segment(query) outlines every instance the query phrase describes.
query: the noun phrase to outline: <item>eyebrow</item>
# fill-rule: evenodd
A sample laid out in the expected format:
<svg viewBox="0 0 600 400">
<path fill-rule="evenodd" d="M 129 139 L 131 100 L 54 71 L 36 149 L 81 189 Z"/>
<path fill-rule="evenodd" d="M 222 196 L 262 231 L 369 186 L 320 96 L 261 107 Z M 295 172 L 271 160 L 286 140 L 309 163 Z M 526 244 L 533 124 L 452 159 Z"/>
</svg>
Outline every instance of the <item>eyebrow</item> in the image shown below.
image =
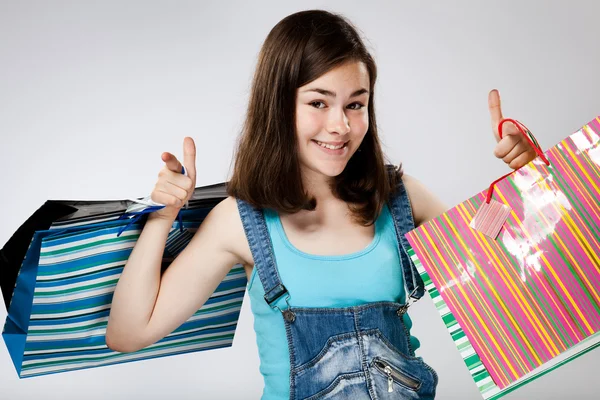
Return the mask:
<svg viewBox="0 0 600 400">
<path fill-rule="evenodd" d="M 331 91 L 319 88 L 312 88 L 314 89 L 309 89 L 302 92 L 316 92 L 321 94 L 325 96 L 336 97 L 336 93 Z M 361 88 L 352 93 L 350 97 L 356 97 L 365 93 L 369 93 L 368 89 L 362 88 Z"/>
</svg>

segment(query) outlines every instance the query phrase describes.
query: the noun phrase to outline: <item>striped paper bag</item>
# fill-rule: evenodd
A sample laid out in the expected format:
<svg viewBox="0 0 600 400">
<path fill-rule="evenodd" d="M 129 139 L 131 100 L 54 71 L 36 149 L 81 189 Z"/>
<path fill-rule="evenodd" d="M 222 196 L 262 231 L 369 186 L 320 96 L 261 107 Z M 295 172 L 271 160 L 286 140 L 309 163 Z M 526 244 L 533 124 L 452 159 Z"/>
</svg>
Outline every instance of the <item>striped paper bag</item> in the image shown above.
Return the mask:
<svg viewBox="0 0 600 400">
<path fill-rule="evenodd" d="M 539 157 L 524 167 L 495 182 L 491 187 L 407 234 L 407 238 L 412 248 L 410 254 L 420 273 L 433 300 L 484 398 L 496 399 L 600 345 L 600 198 L 600 117 L 588 124 L 543 154 L 533 138 Z"/>
<path fill-rule="evenodd" d="M 231 346 L 236 328 L 247 281 L 242 265 L 235 265 L 207 301 L 191 318 L 162 340 L 136 352 L 120 353 L 110 350 L 105 344 L 105 333 L 113 292 L 125 264 L 143 228 L 143 219 L 122 218 L 124 210 L 119 204 L 131 204 L 127 202 L 71 202 L 68 206 L 77 211 L 52 223 L 49 229 L 35 231 L 16 280 L 3 333 L 3 337 L 19 376 L 24 377 L 87 368 Z M 163 271 L 187 245 L 204 218 L 222 196 L 206 198 L 206 188 L 197 188 L 188 209 L 181 210 L 179 221 L 175 221 L 168 236 L 162 259 Z M 134 208 L 140 212 L 138 205 L 130 205 L 127 210 Z M 5 247 L 2 254 L 9 254 L 10 248 Z"/>
</svg>

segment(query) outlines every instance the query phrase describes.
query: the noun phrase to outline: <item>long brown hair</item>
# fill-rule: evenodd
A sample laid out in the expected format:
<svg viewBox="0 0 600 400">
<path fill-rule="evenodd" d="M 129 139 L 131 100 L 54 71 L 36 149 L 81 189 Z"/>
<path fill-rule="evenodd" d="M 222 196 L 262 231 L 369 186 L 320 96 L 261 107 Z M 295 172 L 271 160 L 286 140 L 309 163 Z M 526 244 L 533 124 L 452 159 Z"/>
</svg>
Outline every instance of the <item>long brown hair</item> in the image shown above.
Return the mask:
<svg viewBox="0 0 600 400">
<path fill-rule="evenodd" d="M 374 102 L 374 88 L 377 76 L 376 64 L 363 43 L 355 27 L 344 16 L 321 10 L 308 10 L 292 14 L 284 18 L 270 31 L 260 51 L 251 89 L 246 117 L 238 143 L 233 174 L 228 184 L 228 195 L 247 201 L 258 208 L 271 208 L 280 212 L 293 213 L 303 210 L 315 210 L 317 200 L 307 194 L 302 183 L 300 166 L 298 161 L 295 122 L 296 90 L 345 62 L 362 62 L 367 68 L 370 80 L 368 111 L 369 119 L 369 128 L 357 152 L 352 156 L 343 172 L 332 180 L 332 193 L 338 198 L 347 202 L 356 221 L 366 226 L 374 222 L 401 175 L 400 171 L 390 180 L 385 167 L 385 161 L 377 131 Z"/>
</svg>

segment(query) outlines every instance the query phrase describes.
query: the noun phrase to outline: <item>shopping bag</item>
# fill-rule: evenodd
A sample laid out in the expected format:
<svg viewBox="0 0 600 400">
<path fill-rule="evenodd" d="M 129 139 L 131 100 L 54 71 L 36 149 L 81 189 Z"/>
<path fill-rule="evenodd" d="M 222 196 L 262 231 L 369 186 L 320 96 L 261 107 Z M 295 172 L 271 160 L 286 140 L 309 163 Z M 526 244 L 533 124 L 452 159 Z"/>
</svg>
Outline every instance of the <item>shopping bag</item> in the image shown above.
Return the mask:
<svg viewBox="0 0 600 400">
<path fill-rule="evenodd" d="M 484 399 L 496 399 L 576 358 L 600 345 L 600 187 L 600 118 L 596 118 L 543 154 L 531 133 L 519 121 L 513 121 L 536 149 L 539 156 L 527 165 L 494 182 L 489 188 L 405 235 L 411 246 L 409 253 Z"/>
<path fill-rule="evenodd" d="M 110 350 L 105 344 L 105 332 L 113 293 L 120 274 L 143 228 L 148 214 L 159 207 L 145 205 L 144 199 L 109 201 L 48 201 L 22 225 L 0 252 L 0 265 L 3 295 L 7 306 L 8 314 L 3 331 L 4 340 L 19 377 L 26 377 L 133 361 L 231 346 L 235 332 L 247 281 L 242 265 L 235 265 L 203 306 L 183 324 L 162 340 L 136 352 L 120 353 Z M 226 197 L 225 183 L 196 189 L 186 208 L 181 210 L 169 233 L 163 254 L 162 265 L 163 271 L 185 247 L 209 211 Z"/>
</svg>

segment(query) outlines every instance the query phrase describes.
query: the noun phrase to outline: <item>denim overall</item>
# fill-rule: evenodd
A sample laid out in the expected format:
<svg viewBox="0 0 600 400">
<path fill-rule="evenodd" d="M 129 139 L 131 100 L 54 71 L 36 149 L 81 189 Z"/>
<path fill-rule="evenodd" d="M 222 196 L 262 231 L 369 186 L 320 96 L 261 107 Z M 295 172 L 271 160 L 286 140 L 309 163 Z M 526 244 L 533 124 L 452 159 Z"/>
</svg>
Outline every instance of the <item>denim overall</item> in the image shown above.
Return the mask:
<svg viewBox="0 0 600 400">
<path fill-rule="evenodd" d="M 410 304 L 410 299 L 403 304 L 387 301 L 369 303 L 357 306 L 340 308 L 305 308 L 293 305 L 293 294 L 288 292 L 279 276 L 262 210 L 238 198 L 238 207 L 260 280 L 265 291 L 265 300 L 271 307 L 279 310 L 284 320 L 290 356 L 290 400 L 343 399 L 434 399 L 438 376 L 433 369 L 415 356 L 409 341 L 409 332 L 403 321 L 403 316 Z M 423 282 L 407 254 L 406 249 L 408 244 L 403 235 L 414 228 L 411 206 L 404 186 L 400 180 L 397 190 L 388 203 L 394 220 L 399 252 L 407 296 L 417 301 L 424 293 Z M 283 310 L 273 303 L 284 294 L 287 307 Z"/>
</svg>

